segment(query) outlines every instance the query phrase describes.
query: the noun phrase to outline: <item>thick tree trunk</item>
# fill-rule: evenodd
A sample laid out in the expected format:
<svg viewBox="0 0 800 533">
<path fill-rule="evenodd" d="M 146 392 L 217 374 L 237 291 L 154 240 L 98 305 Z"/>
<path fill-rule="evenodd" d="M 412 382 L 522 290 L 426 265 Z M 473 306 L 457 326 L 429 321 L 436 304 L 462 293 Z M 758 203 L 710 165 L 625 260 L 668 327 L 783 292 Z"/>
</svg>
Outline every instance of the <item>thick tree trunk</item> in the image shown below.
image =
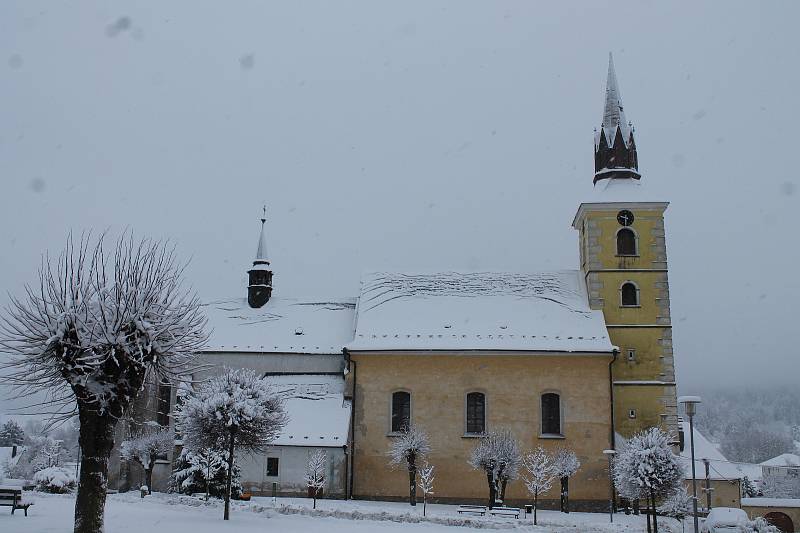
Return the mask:
<svg viewBox="0 0 800 533">
<path fill-rule="evenodd" d="M 493 508 L 496 496 L 496 487 L 494 482 L 492 473 L 487 471 L 487 479 L 489 487 L 489 499 L 488 508 L 491 509 Z"/>
<path fill-rule="evenodd" d="M 153 466 L 153 462 L 151 462 L 149 468 L 145 469 L 145 482 L 147 486 L 147 493 L 148 495 L 152 494 L 152 482 Z"/>
<path fill-rule="evenodd" d="M 409 473 L 410 493 L 409 497 L 410 505 L 416 506 L 416 469 L 415 465 L 409 464 Z"/>
<path fill-rule="evenodd" d="M 235 440 L 234 435 L 230 435 L 228 465 L 228 469 L 226 479 L 226 486 L 224 508 L 224 520 L 229 520 L 230 510 L 230 503 L 232 482 Z"/>
<path fill-rule="evenodd" d="M 639 515 L 640 513 L 640 502 L 639 498 L 635 498 L 633 501 L 633 514 L 635 515 Z"/>
<path fill-rule="evenodd" d="M 650 513 L 648 509 L 646 509 L 645 512 L 647 524 L 647 533 L 652 533 L 651 520 L 651 518 Z"/>
<path fill-rule="evenodd" d="M 560 502 L 561 512 L 565 513 L 569 513 L 569 509 L 568 494 L 569 490 L 568 485 L 569 478 L 565 476 L 561 478 L 561 487 Z"/>
<path fill-rule="evenodd" d="M 74 527 L 74 533 L 102 533 L 104 525 L 104 509 L 106 498 L 108 471 L 108 462 L 114 442 L 114 430 L 116 423 L 116 419 L 108 415 L 103 415 L 83 409 L 79 409 L 80 431 L 79 441 L 81 449 L 81 462 L 79 482 L 75 506 Z"/>
<path fill-rule="evenodd" d="M 500 498 L 498 499 L 502 502 L 506 501 L 505 500 L 506 489 L 507 483 L 508 480 L 504 478 L 501 482 Z"/>
<path fill-rule="evenodd" d="M 655 496 L 652 489 L 650 493 L 651 505 L 651 510 L 653 518 L 653 533 L 658 533 L 657 518 L 656 507 L 656 503 Z"/>
</svg>

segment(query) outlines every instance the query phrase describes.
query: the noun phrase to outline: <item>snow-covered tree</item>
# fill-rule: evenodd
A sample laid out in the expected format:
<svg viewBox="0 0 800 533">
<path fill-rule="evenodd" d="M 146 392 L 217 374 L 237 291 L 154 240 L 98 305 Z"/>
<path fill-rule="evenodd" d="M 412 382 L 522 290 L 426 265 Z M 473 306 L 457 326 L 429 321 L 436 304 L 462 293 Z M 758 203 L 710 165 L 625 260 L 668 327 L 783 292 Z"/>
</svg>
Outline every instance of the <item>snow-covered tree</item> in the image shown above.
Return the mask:
<svg viewBox="0 0 800 533">
<path fill-rule="evenodd" d="M 662 502 L 657 509 L 658 513 L 669 517 L 674 518 L 680 522 L 683 529 L 684 518 L 691 515 L 693 509 L 692 498 L 688 493 L 686 489 L 683 485 L 678 485 Z"/>
<path fill-rule="evenodd" d="M 576 454 L 571 450 L 564 448 L 560 448 L 555 453 L 553 459 L 553 465 L 556 477 L 560 480 L 561 485 L 560 498 L 560 510 L 565 513 L 569 513 L 569 478 L 575 474 L 579 469 L 581 464 Z"/>
<path fill-rule="evenodd" d="M 161 426 L 144 425 L 138 434 L 127 440 L 123 441 L 120 447 L 120 455 L 122 459 L 139 463 L 145 472 L 145 484 L 148 488 L 148 494 L 152 493 L 152 475 L 155 463 L 159 456 L 165 455 L 174 448 L 174 437 L 169 429 Z"/>
<path fill-rule="evenodd" d="M 506 485 L 509 480 L 517 479 L 522 458 L 518 442 L 511 431 L 507 428 L 487 433 L 480 441 L 472 453 L 468 463 L 477 470 L 482 470 L 486 473 L 489 490 L 489 508 L 493 507 L 495 503 L 504 501 Z"/>
<path fill-rule="evenodd" d="M 313 508 L 316 509 L 316 501 L 319 496 L 320 491 L 324 488 L 326 480 L 327 454 L 324 450 L 318 450 L 309 456 L 305 477 L 305 481 L 313 496 Z"/>
<path fill-rule="evenodd" d="M 761 489 L 764 497 L 777 498 L 800 498 L 800 477 L 787 475 L 783 476 L 773 474 L 769 474 L 763 477 L 761 485 Z"/>
<path fill-rule="evenodd" d="M 750 480 L 748 476 L 744 476 L 741 482 L 742 492 L 742 497 L 755 497 L 759 496 L 759 491 L 756 485 Z"/>
<path fill-rule="evenodd" d="M 426 462 L 419 470 L 419 486 L 423 494 L 423 516 L 426 516 L 426 507 L 428 495 L 433 493 L 433 489 L 435 478 L 435 467 Z"/>
<path fill-rule="evenodd" d="M 224 519 L 228 521 L 230 514 L 230 500 L 235 451 L 253 452 L 262 451 L 277 436 L 288 421 L 283 400 L 268 382 L 249 369 L 226 369 L 223 374 L 212 378 L 201 385 L 197 391 L 184 397 L 184 401 L 177 413 L 177 422 L 185 443 L 191 449 L 211 448 L 224 450 L 228 453 L 227 484 L 225 494 Z"/>
<path fill-rule="evenodd" d="M 616 455 L 613 470 L 614 484 L 621 495 L 632 498 L 645 498 L 650 504 L 654 529 L 658 533 L 655 509 L 657 499 L 665 497 L 679 485 L 683 478 L 683 473 L 677 457 L 672 451 L 666 434 L 658 428 L 650 428 L 634 435 L 621 448 Z"/>
<path fill-rule="evenodd" d="M 60 494 L 70 492 L 75 488 L 76 482 L 75 474 L 73 470 L 55 466 L 42 469 L 34 474 L 33 479 L 37 491 Z"/>
<path fill-rule="evenodd" d="M 752 521 L 750 521 L 745 524 L 744 525 L 743 533 L 781 533 L 781 530 L 776 527 L 768 522 L 765 518 L 761 517 L 757 517 Z"/>
<path fill-rule="evenodd" d="M 409 474 L 409 502 L 411 506 L 416 506 L 416 478 L 418 462 L 422 460 L 430 451 L 429 439 L 427 433 L 417 426 L 412 424 L 410 427 L 405 428 L 397 435 L 392 437 L 392 439 L 389 450 L 390 464 L 395 465 L 405 465 Z"/>
<path fill-rule="evenodd" d="M 9 307 L 0 319 L 0 348 L 6 355 L 6 361 L 0 365 L 0 382 L 16 390 L 17 397 L 44 397 L 54 416 L 66 417 L 77 411 L 80 423 L 81 470 L 75 509 L 74 529 L 76 533 L 100 533 L 103 529 L 109 457 L 113 448 L 115 428 L 149 377 L 172 378 L 185 374 L 198 349 L 205 343 L 204 321 L 198 300 L 181 287 L 182 267 L 176 263 L 173 247 L 163 243 L 124 236 L 117 241 L 113 253 L 107 253 L 103 238 L 95 240 L 85 236 L 76 242 L 70 237 L 62 254 L 53 262 L 46 256 L 40 268 L 37 284 L 26 286 L 21 297 L 11 297 Z"/>
<path fill-rule="evenodd" d="M 227 480 L 227 471 L 228 465 L 227 452 L 219 450 L 205 448 L 197 451 L 184 448 L 176 460 L 170 480 L 170 491 L 179 492 L 185 494 L 204 492 L 208 501 L 209 495 L 217 498 L 224 499 Z M 239 497 L 242 491 L 240 480 L 240 468 L 234 464 L 231 485 L 231 497 Z"/>
<path fill-rule="evenodd" d="M 14 420 L 8 420 L 0 429 L 0 447 L 5 447 L 18 446 L 23 444 L 25 439 L 25 434 L 21 426 Z"/>
<path fill-rule="evenodd" d="M 534 503 L 533 507 L 534 515 L 534 525 L 537 525 L 537 516 L 538 498 L 539 494 L 548 491 L 557 475 L 553 458 L 540 446 L 536 450 L 525 455 L 522 461 L 524 472 L 522 477 L 525 485 L 528 491 L 534 498 Z"/>
</svg>

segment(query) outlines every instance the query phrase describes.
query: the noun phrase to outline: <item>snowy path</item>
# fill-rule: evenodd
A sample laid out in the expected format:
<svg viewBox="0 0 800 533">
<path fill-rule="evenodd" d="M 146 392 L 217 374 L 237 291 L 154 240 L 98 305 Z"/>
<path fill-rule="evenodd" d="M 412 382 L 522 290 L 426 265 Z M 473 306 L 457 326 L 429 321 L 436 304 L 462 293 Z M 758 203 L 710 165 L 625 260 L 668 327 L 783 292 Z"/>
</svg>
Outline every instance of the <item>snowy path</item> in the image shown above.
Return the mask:
<svg viewBox="0 0 800 533">
<path fill-rule="evenodd" d="M 207 504 L 184 497 L 156 494 L 143 500 L 133 493 L 108 496 L 106 533 L 140 533 L 144 531 L 168 531 L 172 533 L 213 533 L 228 531 L 240 533 L 260 533 L 267 531 L 286 533 L 370 533 L 410 532 L 417 533 L 464 533 L 491 530 L 504 530 L 564 533 L 599 533 L 620 532 L 637 533 L 645 531 L 643 517 L 617 515 L 613 525 L 609 524 L 607 515 L 582 513 L 564 514 L 542 510 L 539 515 L 539 527 L 534 529 L 530 520 L 474 518 L 470 522 L 470 527 L 463 525 L 454 527 L 446 522 L 463 522 L 452 505 L 428 505 L 428 519 L 438 522 L 408 523 L 421 515 L 421 504 L 416 511 L 401 503 L 383 502 L 319 500 L 317 513 L 310 509 L 311 500 L 280 498 L 276 509 L 269 498 L 256 498 L 250 503 L 236 502 L 229 522 L 223 522 L 221 502 Z M 4 533 L 71 533 L 74 497 L 36 494 L 36 503 L 30 510 L 27 518 L 20 513 L 12 517 L 9 513 L 0 513 L 0 530 Z"/>
</svg>

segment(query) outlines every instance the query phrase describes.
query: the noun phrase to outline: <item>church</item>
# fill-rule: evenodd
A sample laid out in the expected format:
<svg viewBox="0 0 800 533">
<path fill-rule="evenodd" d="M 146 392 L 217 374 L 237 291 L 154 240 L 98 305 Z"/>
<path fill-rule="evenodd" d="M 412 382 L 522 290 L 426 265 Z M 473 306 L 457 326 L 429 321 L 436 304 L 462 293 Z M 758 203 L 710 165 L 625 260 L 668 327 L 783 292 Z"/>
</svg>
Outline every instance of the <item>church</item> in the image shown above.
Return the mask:
<svg viewBox="0 0 800 533">
<path fill-rule="evenodd" d="M 524 450 L 571 448 L 583 465 L 569 484 L 574 509 L 606 509 L 609 490 L 608 465 L 604 452 L 641 429 L 658 426 L 678 440 L 678 423 L 664 217 L 669 202 L 649 196 L 640 174 L 633 126 L 625 118 L 613 62 L 610 57 L 602 123 L 594 138 L 595 175 L 586 186 L 588 199 L 578 204 L 572 220 L 579 249 L 579 265 L 573 270 L 538 272 L 374 272 L 363 276 L 359 294 L 340 299 L 298 300 L 282 295 L 267 252 L 266 223 L 264 217 L 245 295 L 204 304 L 212 336 L 200 357 L 214 373 L 227 366 L 257 369 L 285 398 L 290 421 L 265 455 L 241 458 L 243 489 L 254 494 L 306 494 L 303 476 L 309 454 L 318 449 L 327 450 L 329 475 L 325 495 L 342 498 L 399 499 L 408 497 L 408 472 L 390 468 L 387 452 L 396 433 L 412 423 L 429 433 L 431 451 L 426 460 L 436 467 L 435 501 L 463 503 L 485 501 L 488 491 L 485 475 L 468 464 L 469 455 L 486 432 L 508 428 Z M 154 386 L 146 397 L 163 426 L 172 424 L 171 411 L 182 393 L 166 383 Z M 129 465 L 112 465 L 112 485 L 132 485 L 137 475 Z M 522 481 L 511 481 L 506 492 L 507 502 L 518 503 L 529 500 Z M 156 470 L 154 486 L 165 485 L 171 468 L 169 455 Z M 558 499 L 556 487 L 542 497 L 545 505 Z"/>
</svg>

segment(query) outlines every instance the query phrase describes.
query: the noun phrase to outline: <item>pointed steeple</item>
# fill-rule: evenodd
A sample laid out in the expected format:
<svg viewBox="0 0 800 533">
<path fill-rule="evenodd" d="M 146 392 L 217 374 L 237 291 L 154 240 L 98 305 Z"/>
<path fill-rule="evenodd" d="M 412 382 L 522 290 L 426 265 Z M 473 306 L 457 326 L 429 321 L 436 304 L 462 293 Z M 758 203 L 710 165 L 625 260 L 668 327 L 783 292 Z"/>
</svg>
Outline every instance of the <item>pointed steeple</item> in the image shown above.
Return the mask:
<svg viewBox="0 0 800 533">
<path fill-rule="evenodd" d="M 254 264 L 269 264 L 267 249 L 265 225 L 266 219 L 266 206 L 264 206 L 261 221 L 261 231 L 257 250 L 255 258 Z"/>
<path fill-rule="evenodd" d="M 604 112 L 600 130 L 595 132 L 595 183 L 602 179 L 615 178 L 626 178 L 639 179 L 638 166 L 638 160 L 634 138 L 632 124 L 626 120 L 619 90 L 612 54 L 609 52 L 609 61 Z"/>
<path fill-rule="evenodd" d="M 273 274 L 267 252 L 265 224 L 266 222 L 266 206 L 264 206 L 261 221 L 261 229 L 257 251 L 252 267 L 248 272 L 249 279 L 248 288 L 248 302 L 251 308 L 260 308 L 268 302 L 271 296 Z"/>
</svg>

